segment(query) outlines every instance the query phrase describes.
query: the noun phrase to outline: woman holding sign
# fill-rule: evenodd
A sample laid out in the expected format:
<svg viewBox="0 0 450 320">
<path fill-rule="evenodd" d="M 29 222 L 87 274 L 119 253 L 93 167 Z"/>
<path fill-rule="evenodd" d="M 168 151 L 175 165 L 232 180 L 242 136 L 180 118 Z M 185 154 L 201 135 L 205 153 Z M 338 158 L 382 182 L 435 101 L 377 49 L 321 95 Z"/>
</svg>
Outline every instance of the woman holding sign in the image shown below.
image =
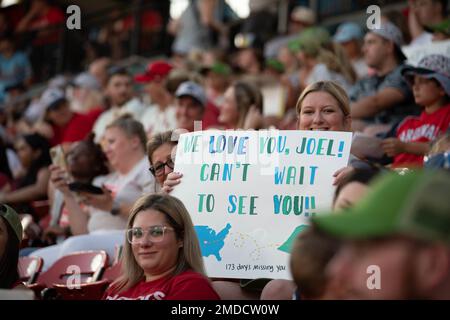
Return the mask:
<svg viewBox="0 0 450 320">
<path fill-rule="evenodd" d="M 155 185 L 156 189 L 159 189 L 163 187 L 163 184 L 169 174 L 173 171 L 174 165 L 174 161 L 172 155 L 177 144 L 178 140 L 174 131 L 168 131 L 156 134 L 152 136 L 147 145 L 147 153 L 150 166 L 149 170 L 155 178 L 157 185 Z"/>
<path fill-rule="evenodd" d="M 302 130 L 327 131 L 351 131 L 351 122 L 349 98 L 343 89 L 338 85 L 330 81 L 320 81 L 307 86 L 298 99 L 296 107 L 298 118 L 298 124 L 297 129 Z M 295 285 L 292 281 L 284 280 L 275 280 L 270 282 L 264 289 L 261 295 L 261 299 L 266 299 L 270 300 L 275 299 L 290 299 L 295 289 Z M 353 169 L 346 167 L 335 173 L 335 184 L 337 184 L 345 178 Z"/>
<path fill-rule="evenodd" d="M 110 300 L 218 300 L 219 297 L 212 287 L 205 275 L 203 262 L 198 241 L 189 213 L 181 201 L 168 195 L 152 195 L 143 197 L 136 202 L 130 213 L 127 225 L 123 262 L 123 274 L 106 292 L 104 298 Z"/>
<path fill-rule="evenodd" d="M 343 89 L 338 85 L 330 81 L 320 81 L 310 85 L 304 90 L 299 98 L 296 106 L 298 118 L 298 122 L 297 129 L 302 130 L 329 131 L 351 131 L 351 125 L 350 106 L 348 97 Z M 271 281 L 271 286 L 264 289 L 261 295 L 261 299 L 291 299 L 295 286 L 292 281 L 281 280 Z M 243 290 L 233 290 L 238 288 L 230 282 L 225 291 L 216 287 L 218 291 L 223 299 L 231 298 L 236 299 L 242 297 Z M 174 172 L 169 174 L 164 184 L 163 191 L 170 192 L 179 183 L 182 175 Z M 335 175 L 336 179 L 335 183 L 342 179 L 351 169 L 339 170 Z M 220 287 L 227 282 L 220 282 Z"/>
</svg>

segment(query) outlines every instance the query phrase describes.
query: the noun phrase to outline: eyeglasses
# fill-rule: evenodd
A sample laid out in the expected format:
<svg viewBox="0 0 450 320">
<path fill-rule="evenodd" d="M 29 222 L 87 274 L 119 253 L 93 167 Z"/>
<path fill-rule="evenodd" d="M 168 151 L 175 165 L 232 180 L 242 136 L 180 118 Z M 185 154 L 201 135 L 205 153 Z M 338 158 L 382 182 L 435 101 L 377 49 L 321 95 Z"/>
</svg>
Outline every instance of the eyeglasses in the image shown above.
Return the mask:
<svg viewBox="0 0 450 320">
<path fill-rule="evenodd" d="M 174 230 L 173 228 L 160 225 L 156 226 L 152 226 L 146 229 L 146 230 L 142 228 L 138 227 L 129 229 L 126 231 L 126 235 L 127 241 L 131 244 L 138 244 L 142 242 L 147 232 L 147 237 L 151 242 L 155 243 L 163 241 L 165 232 L 167 230 Z"/>
<path fill-rule="evenodd" d="M 174 169 L 174 161 L 173 163 L 172 159 L 168 159 L 165 163 L 161 163 L 155 166 L 150 166 L 149 171 L 155 176 L 161 176 L 163 173 L 164 175 L 164 170 L 165 166 L 169 167 L 170 169 Z"/>
</svg>

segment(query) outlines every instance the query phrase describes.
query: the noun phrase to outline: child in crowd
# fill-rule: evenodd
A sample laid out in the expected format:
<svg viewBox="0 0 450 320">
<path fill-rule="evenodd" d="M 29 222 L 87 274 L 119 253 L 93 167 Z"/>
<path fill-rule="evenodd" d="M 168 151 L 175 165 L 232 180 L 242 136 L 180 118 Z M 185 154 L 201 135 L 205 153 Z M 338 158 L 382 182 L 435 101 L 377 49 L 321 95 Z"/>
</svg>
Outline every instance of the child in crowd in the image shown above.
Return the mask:
<svg viewBox="0 0 450 320">
<path fill-rule="evenodd" d="M 428 153 L 430 149 L 430 143 L 435 140 L 448 129 L 450 121 L 450 58 L 442 55 L 433 54 L 425 57 L 420 61 L 417 67 L 407 67 L 402 72 L 403 76 L 407 78 L 412 85 L 413 92 L 416 103 L 424 108 L 419 117 L 408 117 L 398 126 L 396 134 L 396 138 L 391 138 L 385 139 L 382 143 L 383 150 L 389 156 L 394 157 L 393 167 L 422 167 L 424 155 Z"/>
</svg>

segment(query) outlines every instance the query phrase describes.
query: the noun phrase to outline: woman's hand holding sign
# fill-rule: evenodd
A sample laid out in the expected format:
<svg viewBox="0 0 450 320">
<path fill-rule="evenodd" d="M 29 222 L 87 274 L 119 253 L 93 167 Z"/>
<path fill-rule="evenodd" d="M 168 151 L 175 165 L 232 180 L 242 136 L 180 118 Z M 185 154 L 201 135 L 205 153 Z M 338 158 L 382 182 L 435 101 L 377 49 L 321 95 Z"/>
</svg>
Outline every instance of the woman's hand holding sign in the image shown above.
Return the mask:
<svg viewBox="0 0 450 320">
<path fill-rule="evenodd" d="M 162 189 L 163 192 L 168 194 L 173 190 L 174 186 L 178 185 L 180 182 L 183 175 L 182 173 L 172 172 L 170 173 L 169 173 L 166 180 L 164 181 Z"/>
</svg>

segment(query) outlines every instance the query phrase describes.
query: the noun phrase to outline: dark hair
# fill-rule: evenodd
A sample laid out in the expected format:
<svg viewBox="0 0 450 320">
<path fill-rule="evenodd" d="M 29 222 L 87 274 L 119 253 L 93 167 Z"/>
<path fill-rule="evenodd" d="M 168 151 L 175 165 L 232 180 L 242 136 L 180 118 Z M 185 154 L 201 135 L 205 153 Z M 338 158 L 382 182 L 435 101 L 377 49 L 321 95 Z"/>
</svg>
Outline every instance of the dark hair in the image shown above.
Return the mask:
<svg viewBox="0 0 450 320">
<path fill-rule="evenodd" d="M 79 142 L 79 144 L 84 145 L 86 151 L 89 155 L 92 161 L 92 168 L 87 168 L 86 172 L 90 175 L 86 178 L 92 179 L 96 177 L 101 175 L 105 175 L 109 173 L 109 169 L 107 165 L 108 161 L 100 145 L 95 143 L 93 139 L 95 135 L 91 133 L 86 139 Z"/>
<path fill-rule="evenodd" d="M 398 10 L 393 9 L 383 13 L 383 17 L 384 16 L 391 22 L 400 30 L 403 37 L 404 43 L 409 43 L 411 40 L 411 35 L 409 29 L 407 20 L 405 16 Z"/>
<path fill-rule="evenodd" d="M 7 148 L 4 142 L 3 143 L 3 139 L 0 138 L 0 173 L 4 174 L 6 176 L 10 179 L 13 179 L 13 176 L 9 166 L 7 155 Z"/>
<path fill-rule="evenodd" d="M 126 76 L 131 78 L 131 75 L 125 68 L 116 66 L 113 66 L 108 69 L 108 76 L 107 83 L 115 76 Z"/>
<path fill-rule="evenodd" d="M 432 0 L 432 2 L 437 3 L 439 3 L 441 6 L 441 13 L 444 18 L 446 17 L 447 10 L 448 0 Z"/>
<path fill-rule="evenodd" d="M 5 35 L 0 38 L 0 42 L 5 42 L 3 41 L 9 42 L 14 48 L 16 44 L 15 42 L 15 38 L 13 38 L 13 36 L 9 34 L 8 34 L 6 35 Z"/>
<path fill-rule="evenodd" d="M 94 168 L 93 173 L 94 177 L 101 175 L 105 175 L 109 173 L 109 169 L 107 165 L 108 161 L 104 152 L 99 144 L 95 143 L 93 139 L 94 135 L 91 135 L 88 139 L 84 140 L 84 141 L 89 148 L 92 153 L 93 158 L 97 161 L 96 162 L 97 166 Z"/>
<path fill-rule="evenodd" d="M 186 72 L 186 73 L 179 72 L 172 75 L 169 75 L 166 79 L 165 85 L 165 89 L 172 95 L 175 95 L 176 91 L 180 85 L 184 82 L 188 81 L 191 79 L 190 74 Z"/>
<path fill-rule="evenodd" d="M 48 166 L 51 164 L 51 159 L 49 151 L 50 147 L 48 140 L 41 135 L 36 133 L 31 134 L 27 134 L 22 137 L 25 142 L 30 146 L 33 151 L 40 151 L 39 157 L 33 161 L 25 176 L 19 181 L 18 187 L 20 188 L 34 184 L 36 181 L 39 170 Z"/>
<path fill-rule="evenodd" d="M 292 272 L 293 279 L 297 285 L 302 297 L 308 299 L 317 299 L 322 297 L 326 289 L 328 280 L 329 280 L 325 271 L 328 264 L 333 257 L 338 252 L 341 241 L 322 232 L 313 225 L 306 230 L 301 232 L 295 240 L 292 247 L 290 265 Z"/>
<path fill-rule="evenodd" d="M 13 285 L 19 280 L 18 268 L 19 248 L 19 241 L 15 233 L 10 225 L 7 220 L 0 216 L 6 227 L 7 233 L 7 240 L 4 253 L 0 258 L 0 289 L 12 289 Z"/>
<path fill-rule="evenodd" d="M 367 185 L 376 177 L 377 177 L 380 172 L 380 170 L 376 168 L 367 168 L 365 169 L 356 169 L 341 182 L 336 188 L 333 201 L 334 202 L 337 198 L 343 188 L 343 187 L 352 182 L 358 182 Z"/>
</svg>

